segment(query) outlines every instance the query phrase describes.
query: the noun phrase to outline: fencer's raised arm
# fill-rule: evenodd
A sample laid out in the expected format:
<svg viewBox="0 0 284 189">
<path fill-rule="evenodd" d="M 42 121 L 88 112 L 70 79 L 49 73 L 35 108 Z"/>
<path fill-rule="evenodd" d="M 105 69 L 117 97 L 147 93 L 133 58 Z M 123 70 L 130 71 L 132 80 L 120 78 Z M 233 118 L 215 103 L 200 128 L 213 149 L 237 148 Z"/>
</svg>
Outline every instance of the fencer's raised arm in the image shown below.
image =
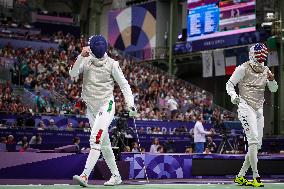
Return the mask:
<svg viewBox="0 0 284 189">
<path fill-rule="evenodd" d="M 226 90 L 229 96 L 230 94 L 231 98 L 235 98 L 237 95 L 234 87 L 241 81 L 239 80 L 242 80 L 245 75 L 245 70 L 244 66 L 241 65 L 237 67 L 230 78 L 226 84 Z"/>
<path fill-rule="evenodd" d="M 74 65 L 70 67 L 69 74 L 72 77 L 77 77 L 81 72 L 82 74 L 83 66 L 85 61 L 85 57 L 84 57 L 80 54 L 77 58 L 74 64 L 72 64 Z"/>
<path fill-rule="evenodd" d="M 278 88 L 278 85 L 276 81 L 275 80 L 269 81 L 268 79 L 267 85 L 269 89 L 272 93 L 277 92 Z"/>
<path fill-rule="evenodd" d="M 114 79 L 118 84 L 123 94 L 128 107 L 134 107 L 134 99 L 130 86 L 125 78 L 121 69 L 118 62 L 116 61 L 114 61 L 112 71 L 112 75 Z"/>
<path fill-rule="evenodd" d="M 83 47 L 81 54 L 78 56 L 73 66 L 72 65 L 69 71 L 69 75 L 72 77 L 77 77 L 81 72 L 82 74 L 83 68 L 83 66 L 86 61 L 89 61 L 87 60 L 89 56 L 91 49 L 90 51 L 90 46 L 85 46 L 87 47 Z"/>
</svg>

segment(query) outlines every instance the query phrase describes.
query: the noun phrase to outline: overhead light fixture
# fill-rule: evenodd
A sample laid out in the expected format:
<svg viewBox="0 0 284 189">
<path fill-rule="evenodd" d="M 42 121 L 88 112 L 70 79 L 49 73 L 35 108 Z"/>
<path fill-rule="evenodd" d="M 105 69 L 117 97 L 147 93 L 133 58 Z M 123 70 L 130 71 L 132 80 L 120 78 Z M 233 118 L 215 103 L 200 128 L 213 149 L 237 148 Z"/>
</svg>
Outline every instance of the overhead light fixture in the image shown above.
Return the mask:
<svg viewBox="0 0 284 189">
<path fill-rule="evenodd" d="M 266 13 L 266 18 L 270 20 L 274 19 L 275 17 L 273 12 L 268 12 L 270 13 Z"/>
</svg>

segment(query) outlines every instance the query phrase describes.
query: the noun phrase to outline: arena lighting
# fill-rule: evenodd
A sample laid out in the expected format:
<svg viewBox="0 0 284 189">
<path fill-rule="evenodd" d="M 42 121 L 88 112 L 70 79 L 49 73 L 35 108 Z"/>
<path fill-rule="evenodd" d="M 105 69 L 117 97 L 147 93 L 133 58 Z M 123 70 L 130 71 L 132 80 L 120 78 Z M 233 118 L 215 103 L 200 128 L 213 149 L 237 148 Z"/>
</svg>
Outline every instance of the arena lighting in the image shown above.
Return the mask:
<svg viewBox="0 0 284 189">
<path fill-rule="evenodd" d="M 182 34 L 179 34 L 178 37 L 179 41 L 182 37 Z"/>
<path fill-rule="evenodd" d="M 271 12 L 266 14 L 266 18 L 269 20 L 271 20 L 275 19 L 274 14 L 275 13 Z"/>
<path fill-rule="evenodd" d="M 271 27 L 273 23 L 271 22 L 265 22 L 260 25 L 263 27 Z"/>
</svg>

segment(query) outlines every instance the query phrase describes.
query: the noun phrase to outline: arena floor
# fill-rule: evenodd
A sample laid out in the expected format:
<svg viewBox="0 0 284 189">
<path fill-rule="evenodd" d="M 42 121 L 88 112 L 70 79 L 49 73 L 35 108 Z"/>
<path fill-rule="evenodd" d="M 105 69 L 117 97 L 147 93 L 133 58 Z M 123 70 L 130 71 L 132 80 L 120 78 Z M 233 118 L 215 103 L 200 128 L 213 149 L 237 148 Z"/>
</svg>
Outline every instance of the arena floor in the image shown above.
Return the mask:
<svg viewBox="0 0 284 189">
<path fill-rule="evenodd" d="M 247 187 L 239 186 L 232 184 L 146 184 L 144 185 L 122 185 L 114 187 L 116 189 L 124 188 L 129 189 L 181 189 L 193 189 L 197 188 L 204 189 L 214 189 L 212 188 L 221 189 L 235 189 L 233 188 L 240 189 L 250 188 L 252 187 Z M 72 189 L 81 188 L 80 186 L 70 185 L 16 185 L 2 185 L 1 184 L 0 189 Z M 283 189 L 284 187 L 284 183 L 270 183 L 265 185 L 265 188 L 272 189 Z M 107 187 L 100 185 L 90 185 L 89 189 L 90 188 L 94 188 L 101 189 L 110 188 L 112 187 Z"/>
<path fill-rule="evenodd" d="M 107 187 L 103 186 L 104 180 L 89 181 L 89 188 L 106 189 L 106 188 L 123 189 L 193 189 L 197 188 L 204 189 L 240 189 L 253 188 L 249 187 L 239 186 L 233 183 L 231 179 L 161 179 L 157 180 L 152 180 L 148 183 L 144 180 L 132 180 L 124 181 L 124 184 L 118 186 L 112 187 Z M 73 185 L 73 180 L 37 180 L 5 179 L 0 179 L 0 189 L 76 189 L 81 187 L 77 185 Z M 265 188 L 272 189 L 284 189 L 284 184 L 283 179 L 268 179 L 264 180 Z"/>
</svg>

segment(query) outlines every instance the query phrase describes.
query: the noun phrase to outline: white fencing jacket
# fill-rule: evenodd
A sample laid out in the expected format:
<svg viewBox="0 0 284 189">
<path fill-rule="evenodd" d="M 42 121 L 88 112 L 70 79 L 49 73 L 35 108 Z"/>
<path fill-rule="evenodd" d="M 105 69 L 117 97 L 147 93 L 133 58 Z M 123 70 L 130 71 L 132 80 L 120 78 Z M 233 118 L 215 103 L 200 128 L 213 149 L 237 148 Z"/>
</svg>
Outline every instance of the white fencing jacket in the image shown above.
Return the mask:
<svg viewBox="0 0 284 189">
<path fill-rule="evenodd" d="M 118 62 L 111 58 L 105 53 L 104 58 L 98 59 L 91 55 L 87 57 L 84 57 L 80 55 L 78 56 L 76 61 L 69 71 L 70 77 L 77 77 L 81 73 L 83 73 L 83 79 L 82 92 L 81 96 L 87 105 L 87 107 L 96 110 L 103 105 L 113 99 L 114 81 L 118 83 L 123 94 L 128 107 L 134 107 L 134 100 L 130 86 L 125 78 L 121 69 Z"/>
<path fill-rule="evenodd" d="M 239 92 L 239 96 L 247 102 L 247 104 L 251 106 L 254 110 L 258 110 L 258 109 L 263 107 L 264 99 L 264 92 L 266 84 L 271 92 L 276 92 L 278 88 L 277 82 L 275 80 L 271 81 L 267 80 L 267 72 L 269 71 L 268 67 L 264 66 L 263 65 L 263 70 L 259 72 L 254 71 L 254 70 L 250 61 L 249 61 L 237 67 L 227 83 L 226 86 L 227 93 L 232 97 L 236 97 L 237 95 L 235 90 L 234 88 L 238 83 Z"/>
</svg>

